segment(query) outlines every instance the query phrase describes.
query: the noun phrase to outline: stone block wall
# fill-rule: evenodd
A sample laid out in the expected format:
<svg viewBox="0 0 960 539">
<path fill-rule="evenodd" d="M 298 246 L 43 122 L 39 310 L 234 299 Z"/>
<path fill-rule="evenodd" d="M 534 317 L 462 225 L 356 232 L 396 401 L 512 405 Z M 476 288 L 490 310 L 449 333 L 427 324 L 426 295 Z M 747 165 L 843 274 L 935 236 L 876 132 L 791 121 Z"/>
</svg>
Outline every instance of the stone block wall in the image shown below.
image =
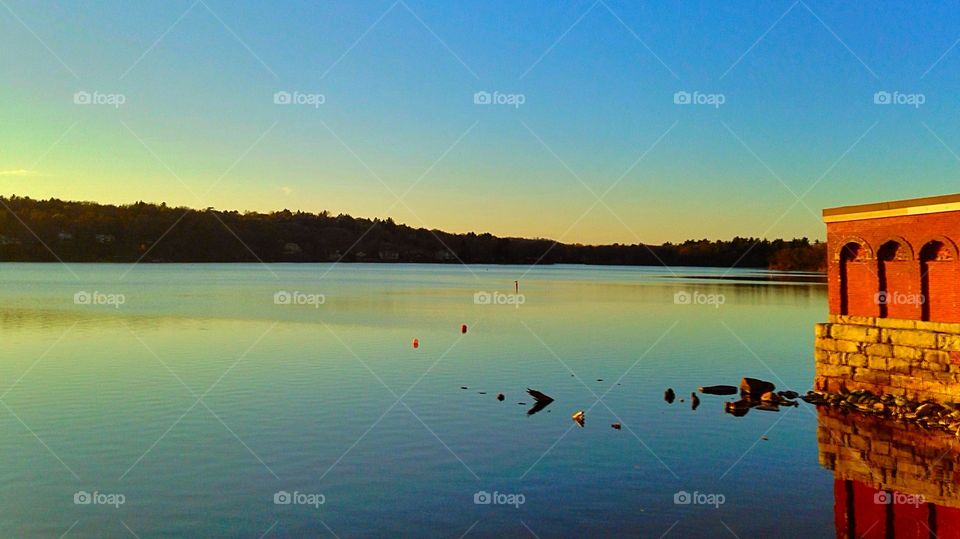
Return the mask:
<svg viewBox="0 0 960 539">
<path fill-rule="evenodd" d="M 837 393 L 843 388 L 849 391 L 864 389 L 878 395 L 891 394 L 918 401 L 930 400 L 942 403 L 960 402 L 960 323 L 949 323 L 856 316 L 830 315 L 830 322 L 815 325 L 815 390 Z"/>
</svg>

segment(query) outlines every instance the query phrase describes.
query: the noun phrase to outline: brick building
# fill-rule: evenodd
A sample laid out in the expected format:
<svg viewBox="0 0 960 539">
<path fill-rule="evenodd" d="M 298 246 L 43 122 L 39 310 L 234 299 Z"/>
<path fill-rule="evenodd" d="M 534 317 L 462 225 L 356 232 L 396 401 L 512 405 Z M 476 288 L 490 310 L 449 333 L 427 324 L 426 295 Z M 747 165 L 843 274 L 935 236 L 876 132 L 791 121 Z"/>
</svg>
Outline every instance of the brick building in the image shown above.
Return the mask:
<svg viewBox="0 0 960 539">
<path fill-rule="evenodd" d="M 816 328 L 816 385 L 818 389 L 830 391 L 865 389 L 878 394 L 889 393 L 917 400 L 960 401 L 960 258 L 957 247 L 960 236 L 960 194 L 826 209 L 823 213 L 827 228 L 828 250 L 828 286 L 830 321 Z"/>
<path fill-rule="evenodd" d="M 828 266 L 830 310 L 831 314 L 948 322 L 960 322 L 960 267 L 956 242 L 960 240 L 960 194 L 935 197 L 828 209 L 823 212 L 827 228 L 829 252 Z"/>
</svg>

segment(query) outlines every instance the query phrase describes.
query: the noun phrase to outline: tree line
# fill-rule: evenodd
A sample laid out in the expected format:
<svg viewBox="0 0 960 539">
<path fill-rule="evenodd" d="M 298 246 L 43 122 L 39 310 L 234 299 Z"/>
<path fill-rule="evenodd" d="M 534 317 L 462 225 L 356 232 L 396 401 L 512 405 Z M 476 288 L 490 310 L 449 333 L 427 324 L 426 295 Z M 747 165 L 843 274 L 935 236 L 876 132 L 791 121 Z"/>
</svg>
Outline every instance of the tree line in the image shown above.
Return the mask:
<svg viewBox="0 0 960 539">
<path fill-rule="evenodd" d="M 788 240 L 735 237 L 731 240 L 689 240 L 685 243 L 588 245 L 561 243 L 546 239 L 509 238 L 477 233 L 456 234 L 398 224 L 391 219 L 364 219 L 341 214 L 277 211 L 269 213 L 190 209 L 139 202 L 128 205 L 114 205 L 12 196 L 0 198 L 0 261 L 135 262 L 332 262 L 428 262 L 433 263 L 655 265 L 736 267 L 788 270 L 822 271 L 826 264 L 825 244 L 804 238 Z"/>
</svg>

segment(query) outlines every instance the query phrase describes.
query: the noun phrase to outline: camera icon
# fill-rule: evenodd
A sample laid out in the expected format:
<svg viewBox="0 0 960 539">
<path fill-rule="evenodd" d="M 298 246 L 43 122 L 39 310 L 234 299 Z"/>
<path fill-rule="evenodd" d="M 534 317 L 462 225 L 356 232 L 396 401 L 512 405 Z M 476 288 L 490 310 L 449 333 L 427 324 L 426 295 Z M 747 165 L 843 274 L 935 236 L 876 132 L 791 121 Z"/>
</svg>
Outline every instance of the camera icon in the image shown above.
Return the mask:
<svg viewBox="0 0 960 539">
<path fill-rule="evenodd" d="M 689 492 L 685 491 L 679 491 L 674 494 L 674 503 L 678 505 L 688 505 L 692 503 L 692 498 Z"/>
<path fill-rule="evenodd" d="M 73 498 L 75 504 L 80 505 L 87 505 L 92 503 L 92 499 L 91 494 L 85 491 L 79 491 L 74 494 Z"/>
<path fill-rule="evenodd" d="M 74 303 L 77 305 L 90 305 L 92 301 L 92 296 L 89 292 L 81 291 L 74 294 Z"/>
<path fill-rule="evenodd" d="M 876 504 L 887 505 L 892 503 L 892 497 L 889 492 L 883 491 L 879 491 L 874 494 L 874 503 Z"/>
<path fill-rule="evenodd" d="M 691 104 L 692 100 L 691 93 L 684 91 L 679 91 L 674 93 L 673 98 L 674 103 L 678 105 L 686 105 Z"/>
<path fill-rule="evenodd" d="M 875 304 L 880 305 L 887 305 L 889 300 L 888 294 L 885 290 L 884 291 L 878 292 L 874 295 L 874 300 Z"/>
<path fill-rule="evenodd" d="M 285 91 L 279 91 L 273 94 L 273 100 L 274 104 L 281 105 L 287 105 L 292 103 L 292 96 L 289 92 Z"/>
<path fill-rule="evenodd" d="M 492 294 L 488 292 L 481 291 L 474 294 L 474 303 L 478 305 L 487 305 L 492 304 Z"/>
<path fill-rule="evenodd" d="M 486 491 L 479 491 L 474 494 L 474 503 L 478 505 L 488 505 L 492 503 L 492 497 L 490 493 Z"/>
<path fill-rule="evenodd" d="M 479 105 L 487 105 L 492 103 L 492 97 L 490 93 L 485 91 L 479 91 L 474 94 L 473 98 L 474 104 Z"/>
<path fill-rule="evenodd" d="M 277 305 L 291 305 L 292 301 L 292 293 L 285 291 L 279 291 L 274 294 L 274 303 Z"/>
<path fill-rule="evenodd" d="M 286 491 L 279 491 L 274 494 L 274 503 L 277 505 L 288 505 L 292 503 L 292 497 L 290 493 Z"/>
<path fill-rule="evenodd" d="M 879 91 L 874 94 L 874 103 L 880 105 L 886 105 L 892 103 L 892 96 L 890 92 L 884 91 Z"/>
<path fill-rule="evenodd" d="M 78 105 L 88 105 L 92 103 L 92 96 L 89 92 L 85 91 L 79 91 L 73 94 L 73 102 Z"/>
<path fill-rule="evenodd" d="M 674 303 L 678 305 L 689 305 L 692 301 L 692 297 L 690 293 L 685 291 L 679 291 L 674 294 Z"/>
</svg>

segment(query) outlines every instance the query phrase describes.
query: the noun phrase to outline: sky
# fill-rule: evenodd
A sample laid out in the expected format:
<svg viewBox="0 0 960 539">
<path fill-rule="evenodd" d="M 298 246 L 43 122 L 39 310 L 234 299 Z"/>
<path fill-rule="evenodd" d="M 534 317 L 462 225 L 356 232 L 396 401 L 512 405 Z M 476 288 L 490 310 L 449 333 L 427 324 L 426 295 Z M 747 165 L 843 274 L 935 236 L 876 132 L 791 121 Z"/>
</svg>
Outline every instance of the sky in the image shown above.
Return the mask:
<svg viewBox="0 0 960 539">
<path fill-rule="evenodd" d="M 272 2 L 198 0 L 63 2 L 0 0 L 0 194 L 117 203 L 144 201 L 203 208 L 267 211 L 287 209 L 381 218 L 446 231 L 549 238 L 570 243 L 650 243 L 741 236 L 825 238 L 821 208 L 960 192 L 960 3 L 859 3 L 835 1 L 631 2 L 614 0 L 449 2 L 424 0 Z"/>
</svg>

